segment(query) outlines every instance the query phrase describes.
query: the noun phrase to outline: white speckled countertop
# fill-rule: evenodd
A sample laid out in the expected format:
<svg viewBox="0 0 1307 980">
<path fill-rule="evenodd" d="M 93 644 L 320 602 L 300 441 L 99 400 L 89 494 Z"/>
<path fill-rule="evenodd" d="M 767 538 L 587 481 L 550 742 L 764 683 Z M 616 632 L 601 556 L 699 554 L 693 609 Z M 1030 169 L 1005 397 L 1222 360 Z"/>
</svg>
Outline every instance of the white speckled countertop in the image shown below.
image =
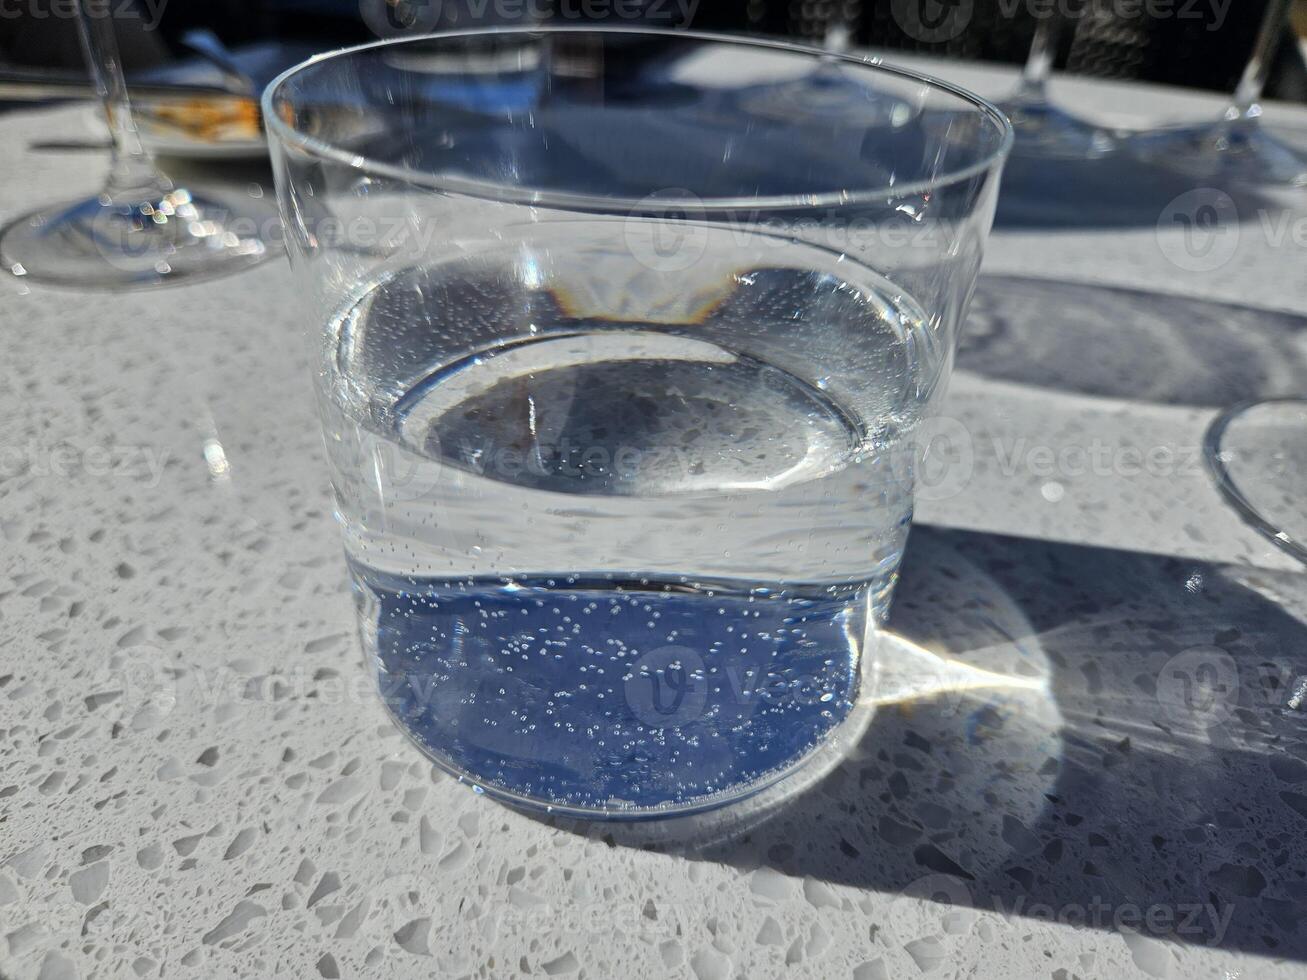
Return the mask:
<svg viewBox="0 0 1307 980">
<path fill-rule="evenodd" d="M 1241 219 L 1228 262 L 1205 272 L 1186 271 L 1178 227 L 1157 221 L 1185 182 L 1041 164 L 1005 202 L 947 410 L 968 432 L 972 474 L 958 492 L 922 502 L 892 623 L 898 633 L 959 662 L 912 665 L 903 684 L 940 680 L 934 694 L 890 697 L 849 759 L 770 821 L 723 840 L 531 819 L 474 795 L 434 769 L 386 721 L 360 661 L 287 268 L 281 259 L 236 278 L 159 292 L 105 296 L 0 281 L 0 970 L 6 980 L 106 977 L 430 977 L 697 978 L 1100 977 L 1255 978 L 1307 976 L 1307 717 L 1296 708 L 1307 679 L 1307 575 L 1237 519 L 1194 460 L 1205 427 L 1221 406 L 1244 398 L 1307 391 L 1307 238 L 1291 231 L 1307 214 L 1307 193 L 1236 201 Z M 92 134 L 84 107 L 0 116 L 0 218 L 95 185 L 101 154 L 32 151 L 31 141 Z M 1086 111 L 1128 111 L 1136 122 L 1217 108 L 1219 99 L 1069 80 L 1056 90 Z M 937 64 L 942 72 L 995 94 L 1011 74 Z M 1199 705 L 1184 690 L 1204 670 L 1223 684 Z M 272 191 L 265 175 L 225 166 L 213 175 Z M 1007 666 L 1006 678 L 978 685 L 969 667 Z M 1274 109 L 1274 120 L 1307 126 L 1307 113 Z"/>
</svg>

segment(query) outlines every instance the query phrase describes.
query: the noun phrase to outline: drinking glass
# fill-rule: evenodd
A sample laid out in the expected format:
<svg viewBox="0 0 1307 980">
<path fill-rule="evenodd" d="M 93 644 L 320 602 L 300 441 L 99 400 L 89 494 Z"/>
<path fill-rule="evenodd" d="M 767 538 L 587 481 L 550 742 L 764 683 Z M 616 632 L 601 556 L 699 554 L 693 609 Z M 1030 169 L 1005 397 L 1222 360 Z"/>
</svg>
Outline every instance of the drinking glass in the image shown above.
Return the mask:
<svg viewBox="0 0 1307 980">
<path fill-rule="evenodd" d="M 1219 489 L 1244 520 L 1279 547 L 1301 561 L 1307 561 L 1307 511 L 1303 506 L 1302 491 L 1307 470 L 1307 399 L 1281 398 L 1239 404 L 1222 413 L 1209 428 L 1205 442 L 1205 457 Z"/>
<path fill-rule="evenodd" d="M 144 148 L 135 126 L 113 26 L 113 4 L 108 0 L 76 0 L 79 33 L 97 91 L 109 120 L 113 144 L 110 171 L 103 187 L 97 196 L 42 208 L 18 218 L 0 231 L 0 261 L 17 275 L 70 286 L 97 287 L 137 287 L 229 273 L 250 266 L 270 254 L 258 233 L 258 220 L 227 201 L 220 202 L 172 182 L 156 166 Z"/>
<path fill-rule="evenodd" d="M 1052 11 L 1038 20 L 1035 36 L 1017 90 L 998 105 L 1011 119 L 1015 135 L 1014 152 L 1025 155 L 1065 159 L 1086 159 L 1104 156 L 1114 150 L 1114 141 L 1107 131 L 1060 108 L 1049 99 L 1048 84 L 1059 43 L 1066 26 L 1065 16 Z"/>
<path fill-rule="evenodd" d="M 1230 105 L 1219 120 L 1199 125 L 1182 125 L 1134 135 L 1129 142 L 1134 153 L 1199 179 L 1267 186 L 1307 186 L 1307 161 L 1300 152 L 1268 133 L 1260 122 L 1264 110 L 1260 104 L 1279 38 L 1291 5 L 1291 0 L 1268 0 L 1255 45 Z"/>
<path fill-rule="evenodd" d="M 990 223 L 1011 127 L 995 108 L 949 84 L 865 61 L 779 43 L 685 32 L 554 28 L 430 36 L 371 45 L 315 59 L 285 74 L 264 94 L 280 205 L 316 357 L 316 391 L 364 646 L 393 719 L 436 762 L 476 788 L 517 804 L 577 815 L 635 818 L 701 810 L 758 792 L 847 738 L 873 670 L 874 629 L 890 598 L 912 513 L 916 450 L 941 431 L 959 459 L 966 442 L 954 423 L 927 420 L 941 396 Z M 775 112 L 768 91 L 794 102 L 804 79 L 822 105 L 840 85 L 838 113 Z M 931 492 L 956 491 L 964 481 L 947 476 Z"/>
</svg>

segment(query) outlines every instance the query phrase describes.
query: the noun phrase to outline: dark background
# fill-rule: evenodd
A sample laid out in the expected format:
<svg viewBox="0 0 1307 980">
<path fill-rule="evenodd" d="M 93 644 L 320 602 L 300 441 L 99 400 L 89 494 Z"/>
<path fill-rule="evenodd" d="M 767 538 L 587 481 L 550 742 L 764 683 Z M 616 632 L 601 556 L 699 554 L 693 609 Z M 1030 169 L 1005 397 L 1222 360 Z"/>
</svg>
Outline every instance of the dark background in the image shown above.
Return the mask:
<svg viewBox="0 0 1307 980">
<path fill-rule="evenodd" d="M 370 7 L 375 16 L 417 17 L 423 31 L 515 22 L 513 18 L 494 14 L 495 3 L 470 0 L 150 0 L 163 8 L 157 29 L 145 30 L 147 16 L 119 19 L 120 44 L 128 71 L 152 68 L 192 56 L 182 38 L 190 29 L 207 28 L 230 49 L 275 40 L 319 50 L 376 38 L 362 13 Z M 1185 17 L 1122 16 L 1120 0 L 1074 0 L 1088 11 L 1074 19 L 1059 48 L 1058 69 L 1103 77 L 1129 78 L 1231 92 L 1251 49 L 1266 0 L 1231 0 L 1217 30 L 1212 0 L 1174 0 L 1176 10 L 1187 4 Z M 1036 27 L 1030 3 L 999 0 L 923 0 L 927 3 L 970 4 L 969 26 L 955 39 L 931 45 L 908 36 L 894 18 L 894 0 L 699 0 L 690 26 L 697 29 L 745 32 L 820 41 L 833 23 L 847 27 L 853 45 L 920 51 L 971 59 L 1016 63 L 1024 61 Z M 49 11 L 72 0 L 0 0 L 0 68 L 83 70 L 74 21 Z M 1295 36 L 1285 29 L 1268 94 L 1297 101 L 1307 100 L 1307 74 Z M 573 24 L 584 0 L 527 0 L 527 6 L 559 21 L 562 4 L 570 3 Z M 666 0 L 639 0 L 649 11 L 648 20 L 658 22 L 657 10 L 675 10 Z M 146 0 L 113 0 L 115 8 L 134 1 L 143 12 Z"/>
</svg>

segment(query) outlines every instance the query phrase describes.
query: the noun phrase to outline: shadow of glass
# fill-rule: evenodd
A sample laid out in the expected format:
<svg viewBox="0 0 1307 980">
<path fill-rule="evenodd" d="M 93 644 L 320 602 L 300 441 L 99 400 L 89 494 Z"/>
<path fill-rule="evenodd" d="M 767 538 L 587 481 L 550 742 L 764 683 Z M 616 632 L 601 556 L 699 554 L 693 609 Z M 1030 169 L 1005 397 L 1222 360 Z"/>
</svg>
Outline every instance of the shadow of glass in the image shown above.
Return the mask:
<svg viewBox="0 0 1307 980">
<path fill-rule="evenodd" d="M 1200 301 L 1177 296 L 1085 284 L 1002 276 L 981 278 L 962 334 L 957 369 L 1004 381 L 1076 393 L 1176 405 L 1222 407 L 1239 401 L 1302 393 L 1307 364 L 1301 341 L 1307 330 L 1307 318 L 1285 313 Z"/>
<path fill-rule="evenodd" d="M 1139 159 L 1125 149 L 1102 158 L 1081 160 L 1012 155 L 1005 166 L 994 224 L 996 230 L 1041 231 L 1155 227 L 1174 200 L 1195 190 L 1195 178 Z M 1240 221 L 1249 222 L 1261 211 L 1273 207 L 1270 197 L 1251 189 L 1208 181 L 1212 188 L 1229 196 Z"/>
<path fill-rule="evenodd" d="M 774 871 L 804 881 L 804 895 L 841 900 L 827 885 L 849 885 L 890 895 L 876 921 L 925 968 L 984 924 L 988 931 L 1037 917 L 1168 940 L 1307 960 L 1297 909 L 1307 898 L 1307 878 L 1295 860 L 1307 822 L 1307 688 L 1306 626 L 1261 593 L 1303 594 L 1301 578 L 1224 568 L 1129 552 L 922 527 L 914 529 L 882 657 L 915 656 L 918 664 L 947 663 L 926 685 L 904 686 L 914 662 L 877 686 L 876 709 L 860 741 L 814 784 L 764 814 L 720 815 L 707 835 L 703 826 L 556 823 L 615 846 L 642 847 L 753 871 L 752 888 L 777 886 Z M 998 679 L 981 686 L 979 670 Z"/>
</svg>

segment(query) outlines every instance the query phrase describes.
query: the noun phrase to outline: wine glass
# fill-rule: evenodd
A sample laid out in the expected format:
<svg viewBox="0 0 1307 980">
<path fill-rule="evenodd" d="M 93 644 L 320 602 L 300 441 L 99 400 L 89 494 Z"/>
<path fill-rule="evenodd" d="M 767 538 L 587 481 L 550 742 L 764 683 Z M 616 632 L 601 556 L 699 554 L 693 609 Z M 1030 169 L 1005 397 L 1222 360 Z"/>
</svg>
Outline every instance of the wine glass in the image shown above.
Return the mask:
<svg viewBox="0 0 1307 980">
<path fill-rule="evenodd" d="M 907 118 L 912 110 L 909 102 L 896 94 L 858 85 L 848 77 L 840 59 L 848 55 L 852 46 L 854 22 L 847 9 L 841 7 L 832 11 L 824 26 L 820 45 L 828 57 L 814 60 L 811 70 L 796 78 L 763 79 L 740 97 L 739 105 L 751 114 L 784 123 L 798 114 L 822 121 L 832 126 L 847 125 L 850 119 L 866 124 L 874 118 L 878 123 Z"/>
<path fill-rule="evenodd" d="M 1218 417 L 1207 432 L 1204 448 L 1206 461 L 1223 495 L 1248 523 L 1282 549 L 1302 561 L 1307 561 L 1307 512 L 1302 505 L 1303 478 L 1307 473 L 1307 399 L 1280 398 L 1238 404 Z"/>
<path fill-rule="evenodd" d="M 1307 186 L 1307 158 L 1266 131 L 1260 122 L 1263 111 L 1260 102 L 1270 70 L 1279 33 L 1287 17 L 1292 0 L 1269 0 L 1254 47 L 1232 100 L 1219 120 L 1203 124 L 1177 126 L 1135 135 L 1131 141 L 1132 150 L 1139 155 L 1200 179 L 1260 185 Z"/>
<path fill-rule="evenodd" d="M 1066 20 L 1054 12 L 1040 19 L 1018 89 L 998 105 L 1012 121 L 1015 135 L 1014 154 L 1074 159 L 1102 157 L 1114 149 L 1114 140 L 1103 128 L 1060 109 L 1049 99 L 1048 84 L 1058 44 L 1066 26 Z"/>
<path fill-rule="evenodd" d="M 108 1 L 79 0 L 77 9 L 79 33 L 97 92 L 108 116 L 113 144 L 110 172 L 99 195 L 38 209 L 15 220 L 0 232 L 0 260 L 17 275 L 63 285 L 87 287 L 139 287 L 224 274 L 245 268 L 265 258 L 271 251 L 258 234 L 256 217 L 177 185 L 160 171 L 143 145 L 133 119 Z"/>
</svg>

